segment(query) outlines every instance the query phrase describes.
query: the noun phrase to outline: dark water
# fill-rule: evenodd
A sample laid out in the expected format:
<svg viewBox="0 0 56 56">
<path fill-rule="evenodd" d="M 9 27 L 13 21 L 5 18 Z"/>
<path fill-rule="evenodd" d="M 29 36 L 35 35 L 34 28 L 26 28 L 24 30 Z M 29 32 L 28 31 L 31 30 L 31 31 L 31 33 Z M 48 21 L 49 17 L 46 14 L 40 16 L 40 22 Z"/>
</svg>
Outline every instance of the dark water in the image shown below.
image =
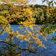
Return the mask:
<svg viewBox="0 0 56 56">
<path fill-rule="evenodd" d="M 44 45 L 45 43 L 46 48 L 47 49 L 45 49 L 41 47 L 38 48 L 37 46 L 35 51 L 40 53 L 31 53 L 27 54 L 26 50 L 24 53 L 21 53 L 21 56 L 26 56 L 24 55 L 29 56 L 56 56 L 56 44 L 53 42 L 51 42 L 51 37 L 54 37 L 56 34 L 55 32 L 54 34 L 46 36 L 47 37 L 47 41 L 43 41 L 42 37 L 43 39 L 43 36 L 38 37 L 40 38 L 40 39 L 43 43 Z M 25 41 L 24 42 L 20 42 L 18 45 L 22 47 L 20 48 L 27 48 L 27 45 L 31 44 Z M 11 25 L 11 26 L 14 30 L 16 33 L 16 29 L 18 31 L 21 29 L 17 28 L 20 26 L 18 25 Z M 7 36 L 9 35 L 6 33 L 3 35 L 5 36 L 1 35 L 0 36 L 1 40 L 4 40 L 5 41 Z M 1 47 L 3 43 L 0 43 L 0 50 L 1 48 Z M 23 26 L 24 32 L 26 30 Z M 31 45 L 35 46 L 37 45 L 33 44 Z M 20 31 L 21 34 L 23 31 Z M 18 41 L 18 39 L 14 40 L 17 41 Z M 29 29 L 31 32 L 30 28 Z M 39 30 L 41 29 L 36 29 Z M 34 28 L 36 27 L 32 27 Z M 33 30 L 34 30 L 35 29 L 33 29 Z M 20 50 L 19 49 L 19 51 L 20 51 Z"/>
</svg>

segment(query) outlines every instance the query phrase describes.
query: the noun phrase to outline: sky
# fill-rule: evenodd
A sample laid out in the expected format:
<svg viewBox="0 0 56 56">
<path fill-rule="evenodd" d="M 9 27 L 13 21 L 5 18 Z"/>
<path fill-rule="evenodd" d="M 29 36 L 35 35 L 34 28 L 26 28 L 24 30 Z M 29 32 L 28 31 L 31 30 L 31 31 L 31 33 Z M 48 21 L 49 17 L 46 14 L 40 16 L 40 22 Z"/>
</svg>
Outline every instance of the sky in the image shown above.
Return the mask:
<svg viewBox="0 0 56 56">
<path fill-rule="evenodd" d="M 32 1 L 28 4 L 35 4 L 43 5 L 47 5 L 48 7 L 47 2 L 45 2 L 42 4 L 42 0 L 37 0 L 36 2 L 32 2 Z M 55 1 L 56 3 L 56 0 L 54 0 Z M 56 8 L 56 5 L 54 5 L 55 6 Z M 50 1 L 52 0 L 48 0 Z"/>
<path fill-rule="evenodd" d="M 36 0 L 36 2 L 32 2 L 31 0 L 28 4 L 35 4 L 43 5 L 47 5 L 48 6 L 46 2 L 45 2 L 42 4 L 42 0 Z M 56 8 L 56 5 L 54 5 L 55 6 Z M 50 1 L 52 0 L 48 0 Z M 55 1 L 56 1 L 56 0 L 55 0 Z"/>
<path fill-rule="evenodd" d="M 42 2 L 41 0 L 37 0 L 36 2 L 32 2 L 32 1 L 28 4 L 40 4 L 41 6 Z M 46 1 L 44 4 L 46 5 Z"/>
</svg>

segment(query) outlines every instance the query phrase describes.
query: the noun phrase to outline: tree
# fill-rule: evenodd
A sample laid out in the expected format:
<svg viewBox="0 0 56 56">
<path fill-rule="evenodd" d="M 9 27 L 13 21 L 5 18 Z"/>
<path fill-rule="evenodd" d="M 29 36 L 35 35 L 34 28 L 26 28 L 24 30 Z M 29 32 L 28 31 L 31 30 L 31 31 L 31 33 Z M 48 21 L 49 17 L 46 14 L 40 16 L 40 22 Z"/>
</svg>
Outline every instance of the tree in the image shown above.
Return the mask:
<svg viewBox="0 0 56 56">
<path fill-rule="evenodd" d="M 45 45 L 43 45 L 39 38 L 38 38 L 39 36 L 42 35 L 42 33 L 39 34 L 35 32 L 40 32 L 40 31 L 38 31 L 35 29 L 36 31 L 33 31 L 33 26 L 36 26 L 34 24 L 35 23 L 35 18 L 32 18 L 32 13 L 30 9 L 23 9 L 20 6 L 18 6 L 8 3 L 9 1 L 6 0 L 7 1 L 3 0 L 4 2 L 6 2 L 7 5 L 5 6 L 5 10 L 2 10 L 3 8 L 1 8 L 2 11 L 0 12 L 1 15 L 0 15 L 0 23 L 2 27 L 0 27 L 2 29 L 0 30 L 0 36 L 1 34 L 8 33 L 10 35 L 6 38 L 6 41 L 0 40 L 0 42 L 7 43 L 8 45 L 6 45 L 7 47 L 5 47 L 3 46 L 3 49 L 5 54 L 4 55 L 7 55 L 8 56 L 8 55 L 19 55 L 20 56 L 20 53 L 17 52 L 17 49 L 26 50 L 30 52 L 34 52 L 29 50 L 30 49 L 34 50 L 36 48 L 32 46 L 32 43 L 34 43 L 37 44 L 38 46 L 43 47 L 45 48 Z M 18 17 L 18 19 L 20 18 L 20 19 L 23 19 L 24 20 L 25 19 L 24 16 L 27 17 L 26 21 L 23 22 L 17 22 L 18 24 L 23 24 L 27 31 L 24 31 L 24 33 L 26 33 L 26 35 L 23 35 L 23 33 L 21 34 L 19 33 L 19 31 L 16 31 L 16 33 L 14 32 L 14 30 L 11 28 L 10 23 L 11 21 L 16 20 L 17 21 L 16 19 Z M 18 43 L 21 41 L 25 40 L 24 41 L 27 41 L 27 42 L 31 43 L 30 46 L 27 48 L 26 49 L 21 49 L 21 47 L 20 46 L 17 46 Z M 25 0 L 19 0 L 19 2 L 21 2 L 21 4 L 20 5 L 22 5 L 23 3 L 25 4 L 29 2 Z M 13 44 L 14 39 L 15 40 L 16 38 L 19 38 L 18 43 L 15 42 L 15 43 Z M 31 30 L 33 31 L 33 33 L 28 30 L 28 27 L 30 27 Z M 22 30 L 22 26 L 20 25 L 20 30 Z M 6 53 L 7 50 L 9 50 L 9 53 Z M 33 42 L 33 39 L 35 40 L 35 42 Z M 35 35 L 33 34 L 37 34 L 38 36 Z M 37 28 L 41 28 L 41 27 L 37 27 Z M 9 8 L 6 8 L 8 6 Z M 32 40 L 31 40 L 31 37 L 32 37 Z M 17 0 L 15 0 L 16 2 Z M 17 52 L 16 54 L 15 52 Z M 1 6 L 1 4 L 0 5 Z M 9 9 L 7 10 L 7 9 Z M 24 13 L 24 15 L 23 14 Z M 5 23 L 5 22 L 7 22 Z M 8 48 L 8 47 L 10 47 Z M 12 50 L 10 51 L 10 50 Z M 14 1 L 14 0 L 13 0 Z M 30 1 L 30 0 L 29 0 Z M 3 6 L 3 5 L 2 5 Z M 13 19 L 13 20 L 12 20 Z M 3 55 L 3 54 L 2 54 Z"/>
<path fill-rule="evenodd" d="M 32 12 L 30 8 L 28 9 L 23 8 L 25 9 L 23 9 L 19 6 L 14 5 L 10 3 L 7 2 L 10 2 L 6 0 L 2 0 L 4 1 L 9 5 L 4 6 L 6 7 L 7 6 L 10 8 L 5 8 L 5 10 L 2 10 L 2 7 L 1 9 L 2 11 L 0 13 L 1 14 L 0 17 L 0 22 L 1 26 L 0 29 L 1 27 L 0 34 L 0 35 L 6 33 L 10 34 L 9 35 L 6 39 L 6 41 L 0 40 L 0 42 L 6 43 L 9 44 L 5 46 L 7 47 L 4 46 L 2 47 L 4 51 L 4 55 L 7 56 L 5 55 L 10 56 L 8 55 L 12 56 L 19 55 L 20 56 L 20 52 L 17 52 L 17 49 L 24 50 L 26 50 L 32 53 L 34 53 L 36 48 L 32 46 L 32 42 L 33 43 L 38 45 L 37 46 L 46 48 L 44 44 L 42 44 L 42 42 L 39 38 L 39 36 L 43 35 L 43 33 L 37 30 L 37 28 L 40 28 L 41 30 L 41 26 L 38 26 L 35 28 L 35 31 L 33 31 L 33 26 L 37 26 L 34 24 L 35 22 L 35 18 L 32 18 Z M 26 29 L 27 30 L 23 32 L 25 33 L 27 34 L 25 35 L 22 34 L 24 33 L 20 34 L 19 31 L 16 31 L 16 34 L 14 31 L 11 27 L 10 24 L 11 21 L 15 21 L 13 20 L 17 21 L 18 24 L 23 24 Z M 31 43 L 28 47 L 29 48 L 23 49 L 19 46 L 16 45 L 20 42 L 21 40 L 21 42 L 26 41 L 30 43 Z M 15 1 L 18 3 L 19 1 L 21 6 L 23 3 L 25 7 L 25 4 L 29 3 L 27 2 L 31 0 L 18 0 L 20 1 L 16 0 L 12 0 L 13 1 Z M 23 23 L 22 21 L 18 22 L 16 18 L 18 17 L 19 20 L 19 18 L 23 20 L 24 20 L 26 16 L 27 18 Z M 19 39 L 17 43 L 15 41 L 14 45 L 13 42 L 17 37 Z M 22 28 L 24 28 L 20 25 L 19 29 L 20 27 L 20 32 L 22 30 L 23 31 Z M 28 29 L 29 26 L 32 31 L 31 33 Z M 5 51 L 9 50 L 9 52 L 8 53 Z M 42 39 L 45 39 L 47 41 L 45 37 Z M 46 33 L 44 34 L 46 35 L 48 34 Z M 32 51 L 30 50 L 28 49 L 32 49 Z M 2 52 L 1 54 L 3 55 Z M 0 5 L 1 6 L 1 3 Z M 8 9 L 8 10 L 7 11 L 7 9 Z M 24 14 L 24 15 L 23 16 L 23 14 Z M 5 22 L 6 22 L 6 23 L 5 24 Z M 33 42 L 33 40 L 34 40 L 34 41 Z M 9 48 L 8 49 L 8 47 L 9 47 Z M 33 50 L 34 50 L 34 51 L 33 52 Z M 18 2 L 17 2 L 17 1 L 18 1 Z"/>
<path fill-rule="evenodd" d="M 50 8 L 50 6 L 53 7 L 54 7 L 54 3 L 56 6 L 56 1 L 54 0 L 49 1 L 51 0 L 42 0 L 43 2 L 47 2 L 47 4 Z"/>
</svg>

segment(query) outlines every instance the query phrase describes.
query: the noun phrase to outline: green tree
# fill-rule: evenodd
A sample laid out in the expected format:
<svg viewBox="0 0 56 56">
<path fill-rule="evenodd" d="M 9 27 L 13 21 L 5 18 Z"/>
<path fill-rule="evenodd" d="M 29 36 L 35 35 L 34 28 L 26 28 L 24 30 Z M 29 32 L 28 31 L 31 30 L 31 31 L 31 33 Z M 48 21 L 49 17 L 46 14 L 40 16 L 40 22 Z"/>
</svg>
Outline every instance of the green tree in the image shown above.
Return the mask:
<svg viewBox="0 0 56 56">
<path fill-rule="evenodd" d="M 54 3 L 56 6 L 56 1 L 54 0 L 49 1 L 51 0 L 42 0 L 42 2 L 47 2 L 47 4 L 50 8 L 50 6 L 53 7 L 54 7 Z"/>
</svg>

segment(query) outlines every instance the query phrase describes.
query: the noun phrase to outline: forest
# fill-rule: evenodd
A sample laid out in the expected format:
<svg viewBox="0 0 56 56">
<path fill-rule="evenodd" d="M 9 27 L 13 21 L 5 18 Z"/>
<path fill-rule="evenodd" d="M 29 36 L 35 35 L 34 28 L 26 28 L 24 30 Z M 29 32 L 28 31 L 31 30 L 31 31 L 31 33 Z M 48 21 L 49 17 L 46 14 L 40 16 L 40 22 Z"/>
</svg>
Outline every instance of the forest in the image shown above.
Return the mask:
<svg viewBox="0 0 56 56">
<path fill-rule="evenodd" d="M 56 24 L 56 19 L 55 18 L 56 18 L 56 7 L 53 8 L 51 6 L 50 9 L 46 6 L 45 5 L 38 5 L 36 4 L 36 5 L 23 5 L 23 6 L 20 6 L 18 5 L 16 7 L 18 7 L 18 8 L 21 7 L 22 8 L 22 10 L 24 9 L 27 10 L 29 7 L 33 13 L 32 13 L 32 17 L 35 18 L 36 20 L 35 20 L 35 24 L 45 24 L 45 23 L 50 23 L 51 24 L 52 23 L 52 24 Z M 2 15 L 5 16 L 5 19 L 8 15 L 7 15 L 8 13 L 7 12 L 9 12 L 10 15 L 14 14 L 13 15 L 16 15 L 16 13 L 14 11 L 16 11 L 17 12 L 18 10 L 16 9 L 13 11 L 12 9 L 14 8 L 11 5 L 4 4 L 0 6 L 0 15 Z M 17 20 L 18 22 L 22 21 L 23 23 L 25 20 L 28 19 L 28 17 L 25 17 L 25 15 L 23 16 L 24 19 L 22 19 L 22 17 L 19 18 L 19 17 L 15 17 L 15 19 L 12 18 L 12 19 L 11 21 L 10 24 L 17 24 Z M 24 12 L 24 11 L 21 11 L 21 12 Z M 16 18 L 16 21 L 15 21 Z M 39 12 L 37 13 L 37 12 Z M 15 5 L 14 5 L 15 6 Z M 52 9 L 51 8 L 52 8 Z M 29 11 L 30 12 L 30 11 Z"/>
</svg>

